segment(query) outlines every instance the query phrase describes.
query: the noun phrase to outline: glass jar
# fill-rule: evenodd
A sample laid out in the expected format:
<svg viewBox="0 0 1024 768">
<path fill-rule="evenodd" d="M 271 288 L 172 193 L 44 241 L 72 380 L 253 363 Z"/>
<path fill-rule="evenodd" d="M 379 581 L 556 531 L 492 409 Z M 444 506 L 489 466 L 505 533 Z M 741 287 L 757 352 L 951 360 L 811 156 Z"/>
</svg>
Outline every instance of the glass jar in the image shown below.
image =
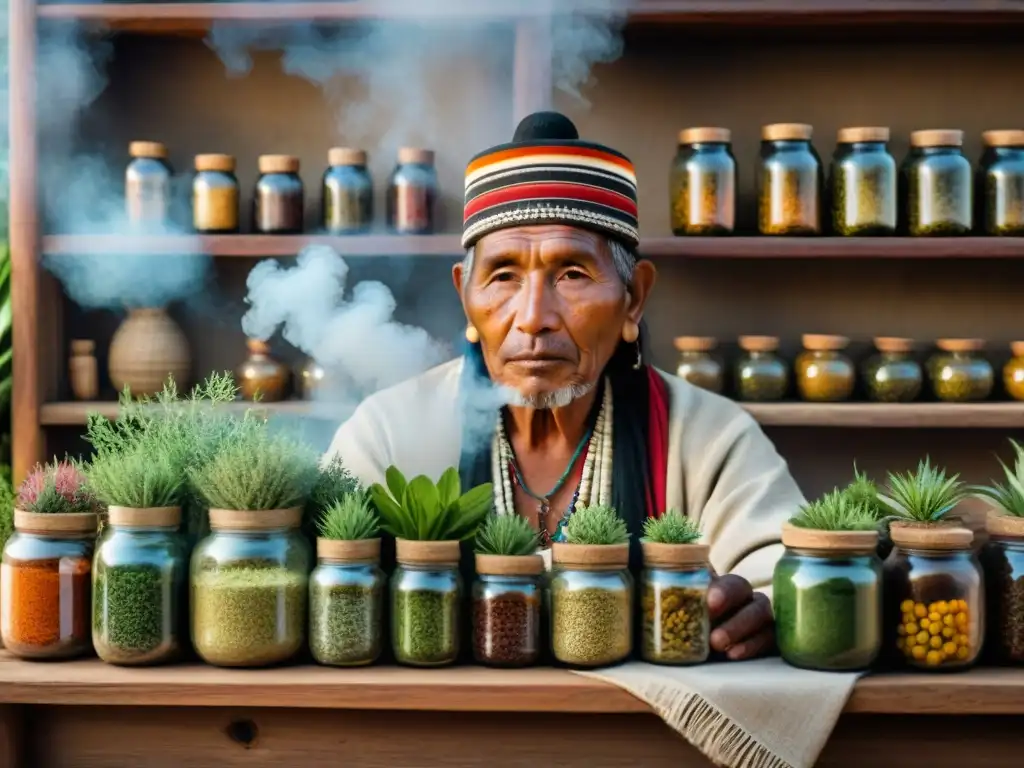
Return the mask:
<svg viewBox="0 0 1024 768">
<path fill-rule="evenodd" d="M 807 334 L 802 337 L 803 350 L 795 361 L 795 371 L 798 390 L 802 399 L 812 402 L 837 402 L 847 400 L 852 393 L 855 383 L 855 369 L 851 360 L 842 352 L 848 345 L 848 339 L 842 336 Z"/>
<path fill-rule="evenodd" d="M 436 221 L 435 207 L 438 190 L 437 174 L 434 165 L 434 151 L 415 148 L 401 148 L 398 152 L 398 162 L 389 179 L 387 194 L 387 225 L 394 234 L 431 234 L 435 231 Z"/>
<path fill-rule="evenodd" d="M 710 619 L 707 604 L 707 592 L 712 578 L 709 561 L 710 546 L 700 544 L 666 544 L 642 540 L 644 567 L 641 579 L 642 659 L 650 663 L 669 665 L 686 665 L 706 662 L 709 654 Z"/>
<path fill-rule="evenodd" d="M 445 666 L 456 661 L 460 650 L 460 605 L 462 598 L 462 581 L 459 572 L 460 549 L 458 541 L 415 541 L 396 539 L 396 559 L 398 564 L 391 578 L 392 644 L 395 657 L 399 663 L 421 667 Z"/>
<path fill-rule="evenodd" d="M 671 224 L 674 234 L 707 236 L 732 234 L 735 223 L 736 183 L 737 168 L 730 146 L 731 132 L 723 128 L 689 128 L 680 132 L 678 150 L 670 171 Z"/>
<path fill-rule="evenodd" d="M 304 187 L 299 173 L 300 165 L 299 158 L 286 155 L 263 155 L 258 158 L 259 177 L 256 184 L 253 201 L 253 228 L 255 232 L 266 234 L 301 234 L 304 227 Z"/>
<path fill-rule="evenodd" d="M 973 534 L 967 529 L 952 525 L 892 523 L 890 530 L 894 546 L 884 565 L 888 641 L 911 667 L 935 669 L 965 668 L 973 664 L 981 649 L 984 638 L 984 609 L 980 566 L 971 548 Z"/>
<path fill-rule="evenodd" d="M 290 378 L 289 368 L 271 356 L 269 343 L 258 339 L 248 339 L 246 345 L 249 351 L 249 357 L 235 370 L 235 378 L 242 399 L 249 401 L 258 399 L 260 403 L 281 401 L 286 397 Z"/>
<path fill-rule="evenodd" d="M 186 625 L 187 585 L 187 548 L 180 532 L 181 511 L 179 507 L 147 508 L 115 507 L 109 507 L 107 524 L 97 546 L 93 566 L 93 610 L 92 641 L 98 655 L 105 662 L 122 665 L 142 665 L 162 663 L 173 659 L 179 654 Z"/>
<path fill-rule="evenodd" d="M 1024 518 L 991 512 L 987 522 L 987 530 L 990 537 L 989 542 L 983 553 L 984 579 L 989 621 L 989 647 L 999 661 L 1019 664 L 1024 663 Z"/>
<path fill-rule="evenodd" d="M 786 396 L 789 384 L 789 372 L 786 363 L 776 355 L 779 345 L 779 338 L 770 336 L 740 336 L 738 342 L 740 347 L 744 352 L 736 362 L 735 373 L 737 395 L 741 401 L 756 402 L 766 402 L 782 400 Z"/>
<path fill-rule="evenodd" d="M 874 531 L 828 531 L 799 528 L 786 523 L 782 535 L 785 551 L 775 567 L 773 581 L 773 604 L 776 620 L 776 635 L 781 655 L 786 662 L 797 667 L 827 671 L 851 671 L 867 669 L 874 663 L 882 647 L 882 563 L 877 554 L 878 534 Z"/>
<path fill-rule="evenodd" d="M 984 234 L 1002 236 L 1024 236 L 1024 130 L 992 130 L 983 133 L 984 148 L 976 176 L 975 208 L 981 207 L 980 221 L 983 225 Z"/>
<path fill-rule="evenodd" d="M 213 234 L 224 233 L 236 233 L 239 229 L 239 205 L 240 193 L 239 184 L 235 175 L 235 160 L 233 156 L 225 154 L 202 154 L 195 157 L 195 175 L 192 188 L 193 198 L 193 226 L 196 232 Z"/>
<path fill-rule="evenodd" d="M 1010 344 L 1012 356 L 1003 369 L 1003 382 L 1007 393 L 1012 399 L 1020 401 L 1024 400 L 1024 341 L 1015 341 Z"/>
<path fill-rule="evenodd" d="M 191 637 L 196 651 L 206 663 L 227 667 L 260 667 L 287 661 L 305 645 L 306 615 L 311 554 L 308 541 L 300 534 L 301 508 L 277 510 L 245 511 L 209 509 L 210 533 L 197 544 L 191 559 Z"/>
<path fill-rule="evenodd" d="M 297 372 L 297 378 L 299 385 L 301 397 L 306 400 L 316 400 L 320 392 L 325 389 L 328 381 L 326 369 L 312 357 L 305 361 Z"/>
<path fill-rule="evenodd" d="M 870 399 L 877 402 L 912 402 L 920 395 L 923 381 L 923 373 L 920 365 L 911 355 L 914 343 L 911 339 L 890 337 L 877 337 L 874 341 L 878 354 L 872 357 L 866 362 L 862 371 L 864 383 Z"/>
<path fill-rule="evenodd" d="M 963 402 L 983 400 L 989 396 L 992 390 L 994 381 L 994 371 L 990 362 L 981 355 L 985 345 L 982 339 L 941 339 L 936 342 L 939 351 L 928 360 L 928 371 L 935 396 L 940 400 L 951 402 Z"/>
<path fill-rule="evenodd" d="M 380 538 L 346 541 L 317 538 L 318 564 L 310 576 L 310 592 L 309 641 L 312 654 L 317 663 L 333 666 L 361 666 L 371 664 L 378 659 L 382 646 L 384 597 L 386 578 L 379 566 L 380 554 Z"/>
<path fill-rule="evenodd" d="M 632 652 L 633 630 L 633 581 L 628 570 L 628 545 L 582 545 L 552 543 L 552 560 L 555 568 L 550 583 L 551 641 L 554 658 L 561 663 L 576 668 L 592 668 L 611 665 L 626 660 Z"/>
<path fill-rule="evenodd" d="M 481 664 L 498 667 L 524 667 L 537 663 L 540 653 L 541 581 L 545 563 L 540 555 L 508 556 L 476 554 L 475 558 L 477 578 L 473 587 L 473 645 L 474 659 Z"/>
<path fill-rule="evenodd" d="M 15 656 L 28 659 L 59 659 L 83 655 L 91 649 L 89 622 L 91 603 L 91 565 L 98 522 L 94 513 L 37 513 L 14 510 L 14 532 L 4 547 L 0 569 L 0 631 L 5 649 Z"/>
<path fill-rule="evenodd" d="M 677 376 L 696 386 L 719 394 L 723 388 L 723 371 L 721 363 L 710 354 L 717 345 L 717 340 L 711 337 L 696 337 L 684 336 L 674 339 L 675 348 L 681 353 L 680 361 L 677 370 Z"/>
<path fill-rule="evenodd" d="M 830 194 L 833 232 L 840 236 L 882 236 L 895 234 L 897 219 L 897 164 L 887 147 L 890 134 L 888 127 L 858 127 L 839 129 L 838 143 L 832 159 L 830 178 Z"/>
<path fill-rule="evenodd" d="M 168 154 L 166 146 L 162 143 L 149 141 L 132 141 L 129 146 L 129 152 L 131 159 L 126 168 L 125 185 L 127 220 L 132 225 L 143 227 L 151 226 L 160 227 L 167 223 L 171 206 L 171 183 L 173 171 L 167 160 Z"/>
<path fill-rule="evenodd" d="M 758 220 L 759 232 L 763 235 L 817 235 L 821 232 L 820 201 L 823 184 L 822 164 L 811 143 L 813 126 L 802 124 L 775 124 L 763 126 L 759 164 L 757 168 Z"/>
<path fill-rule="evenodd" d="M 329 165 L 324 174 L 322 184 L 322 209 L 323 225 L 326 231 L 332 234 L 355 234 L 367 232 L 372 224 L 372 208 L 373 198 L 372 179 L 367 169 L 367 156 L 364 150 L 336 147 L 329 150 Z"/>
<path fill-rule="evenodd" d="M 971 165 L 962 152 L 963 132 L 958 130 L 922 130 L 911 133 L 911 149 L 901 168 L 902 199 L 906 232 L 912 236 L 954 236 L 968 234 L 973 226 Z"/>
</svg>

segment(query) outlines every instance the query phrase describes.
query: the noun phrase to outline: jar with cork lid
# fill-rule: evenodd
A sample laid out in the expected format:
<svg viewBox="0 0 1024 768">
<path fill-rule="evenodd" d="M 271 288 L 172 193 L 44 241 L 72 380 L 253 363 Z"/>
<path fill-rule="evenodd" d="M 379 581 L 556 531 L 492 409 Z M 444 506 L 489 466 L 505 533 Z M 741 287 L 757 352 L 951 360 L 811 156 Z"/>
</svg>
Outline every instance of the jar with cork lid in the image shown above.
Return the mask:
<svg viewBox="0 0 1024 768">
<path fill-rule="evenodd" d="M 737 167 L 731 148 L 731 132 L 726 128 L 698 127 L 680 131 L 678 150 L 670 171 L 670 211 L 673 234 L 680 235 L 710 236 L 732 234 L 735 223 L 736 186 Z"/>
<path fill-rule="evenodd" d="M 895 234 L 897 222 L 897 163 L 887 148 L 890 132 L 888 127 L 854 127 L 839 129 L 837 139 L 838 143 L 832 159 L 829 190 L 833 232 L 840 236 L 884 236 Z"/>
<path fill-rule="evenodd" d="M 920 364 L 912 357 L 913 340 L 905 338 L 887 337 L 878 337 L 873 340 L 878 354 L 870 358 L 865 364 L 862 372 L 864 383 L 870 399 L 879 402 L 911 402 L 919 396 L 922 388 L 923 374 Z"/>
<path fill-rule="evenodd" d="M 973 197 L 971 165 L 962 152 L 963 130 L 934 129 L 911 132 L 911 148 L 901 168 L 900 180 L 902 188 L 901 197 L 904 210 L 903 221 L 908 235 L 915 236 L 955 236 L 969 234 L 973 221 Z"/>
<path fill-rule="evenodd" d="M 813 128 L 809 124 L 769 124 L 763 127 L 759 162 L 757 168 L 758 220 L 759 232 L 764 235 L 818 235 L 821 230 L 820 201 L 823 188 L 823 173 L 821 161 L 811 143 Z"/>
<path fill-rule="evenodd" d="M 304 187 L 299 175 L 300 165 L 299 158 L 287 155 L 261 155 L 258 161 L 260 175 L 257 181 L 253 202 L 254 231 L 266 234 L 297 234 L 303 232 L 304 214 Z"/>
<path fill-rule="evenodd" d="M 235 376 L 243 400 L 252 401 L 257 399 L 261 402 L 276 402 L 284 399 L 287 393 L 290 376 L 289 368 L 271 356 L 269 343 L 259 339 L 248 339 L 246 343 L 250 356 L 236 369 Z"/>
<path fill-rule="evenodd" d="M 787 393 L 789 382 L 789 373 L 787 365 L 777 354 L 779 339 L 773 336 L 740 336 L 738 342 L 740 347 L 744 352 L 737 361 L 735 368 L 735 385 L 739 400 L 751 402 L 766 402 L 782 400 Z"/>
<path fill-rule="evenodd" d="M 1024 130 L 991 130 L 983 133 L 984 149 L 976 176 L 975 210 L 981 209 L 978 223 L 982 224 L 984 234 L 1000 236 L 1024 236 Z"/>
<path fill-rule="evenodd" d="M 434 162 L 433 150 L 406 147 L 398 150 L 397 164 L 389 179 L 387 193 L 387 226 L 395 234 L 433 234 L 436 226 L 436 201 L 438 190 L 438 182 Z"/>
<path fill-rule="evenodd" d="M 717 340 L 712 337 L 681 336 L 674 340 L 675 347 L 681 354 L 676 373 L 681 378 L 696 386 L 719 394 L 723 388 L 723 369 L 721 363 L 710 353 L 717 347 Z"/>
<path fill-rule="evenodd" d="M 329 150 L 328 157 L 329 166 L 324 173 L 322 184 L 322 213 L 324 230 L 332 234 L 356 234 L 368 231 L 372 224 L 372 206 L 373 198 L 372 179 L 367 169 L 367 153 L 362 150 L 344 147 L 334 147 Z"/>
<path fill-rule="evenodd" d="M 1007 393 L 1013 400 L 1024 401 L 1024 341 L 1012 341 L 1010 345 L 1012 357 L 1005 365 L 1003 369 L 1003 382 Z"/>
<path fill-rule="evenodd" d="M 195 166 L 196 174 L 193 180 L 192 194 L 193 206 L 193 226 L 196 232 L 213 234 L 234 233 L 239 230 L 239 185 L 235 173 L 235 160 L 233 156 L 225 154 L 200 154 L 195 157 Z"/>
<path fill-rule="evenodd" d="M 74 398 L 81 401 L 88 401 L 95 400 L 98 395 L 98 364 L 94 353 L 95 349 L 95 341 L 86 339 L 75 339 L 70 342 L 69 375 L 71 388 Z"/>
<path fill-rule="evenodd" d="M 853 392 L 855 381 L 855 368 L 849 357 L 843 352 L 850 342 L 846 337 L 834 335 L 806 334 L 801 337 L 804 350 L 795 360 L 795 371 L 798 391 L 803 400 L 813 402 L 838 402 L 847 400 Z"/>
<path fill-rule="evenodd" d="M 168 221 L 171 208 L 171 184 L 173 172 L 168 160 L 168 151 L 163 143 L 151 141 L 132 141 L 129 146 L 130 161 L 127 166 L 125 180 L 126 214 L 130 225 L 143 228 L 164 226 Z"/>
<path fill-rule="evenodd" d="M 966 402 L 984 400 L 991 394 L 994 382 L 994 373 L 993 366 L 982 354 L 986 343 L 981 339 L 939 339 L 936 343 L 938 350 L 928 361 L 927 368 L 934 394 L 940 400 L 948 402 Z"/>
</svg>

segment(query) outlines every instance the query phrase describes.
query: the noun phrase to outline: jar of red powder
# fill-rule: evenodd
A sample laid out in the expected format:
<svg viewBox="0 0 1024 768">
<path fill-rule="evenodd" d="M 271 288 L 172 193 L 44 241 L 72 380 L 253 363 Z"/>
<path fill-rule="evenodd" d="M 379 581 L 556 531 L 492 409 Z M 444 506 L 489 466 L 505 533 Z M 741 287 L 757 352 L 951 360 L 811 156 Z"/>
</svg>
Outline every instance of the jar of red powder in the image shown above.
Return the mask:
<svg viewBox="0 0 1024 768">
<path fill-rule="evenodd" d="M 477 578 L 473 588 L 473 648 L 475 661 L 484 665 L 500 667 L 523 667 L 536 664 L 540 654 L 540 633 L 542 590 L 541 583 L 545 563 L 540 555 L 497 555 L 477 553 L 475 557 Z"/>
</svg>

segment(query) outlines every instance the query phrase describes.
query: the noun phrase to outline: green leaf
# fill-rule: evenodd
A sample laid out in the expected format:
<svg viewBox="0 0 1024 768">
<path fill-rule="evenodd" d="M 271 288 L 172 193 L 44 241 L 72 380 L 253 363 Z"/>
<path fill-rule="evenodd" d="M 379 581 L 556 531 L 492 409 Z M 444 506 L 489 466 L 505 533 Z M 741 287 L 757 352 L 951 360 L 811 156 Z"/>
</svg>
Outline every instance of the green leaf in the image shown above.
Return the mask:
<svg viewBox="0 0 1024 768">
<path fill-rule="evenodd" d="M 481 507 L 485 511 L 489 510 L 493 502 L 493 483 L 484 483 L 468 491 L 458 499 L 458 507 L 465 514 L 476 515 Z"/>
<path fill-rule="evenodd" d="M 461 483 L 458 471 L 455 467 L 450 467 L 440 477 L 437 484 L 437 488 L 440 506 L 444 509 L 446 509 L 459 499 L 461 488 Z"/>
<path fill-rule="evenodd" d="M 411 533 L 415 530 L 415 526 L 402 508 L 390 495 L 387 489 L 378 483 L 372 485 L 369 489 L 370 496 L 381 518 L 382 526 L 388 533 L 399 538 L 411 538 Z"/>
<path fill-rule="evenodd" d="M 414 477 L 408 484 L 401 502 L 415 523 L 419 539 L 423 540 L 427 538 L 434 522 L 440 511 L 438 488 L 425 474 Z"/>
<path fill-rule="evenodd" d="M 386 470 L 385 477 L 387 486 L 395 500 L 400 503 L 404 497 L 407 483 L 404 475 L 400 472 L 396 466 L 392 465 Z"/>
</svg>

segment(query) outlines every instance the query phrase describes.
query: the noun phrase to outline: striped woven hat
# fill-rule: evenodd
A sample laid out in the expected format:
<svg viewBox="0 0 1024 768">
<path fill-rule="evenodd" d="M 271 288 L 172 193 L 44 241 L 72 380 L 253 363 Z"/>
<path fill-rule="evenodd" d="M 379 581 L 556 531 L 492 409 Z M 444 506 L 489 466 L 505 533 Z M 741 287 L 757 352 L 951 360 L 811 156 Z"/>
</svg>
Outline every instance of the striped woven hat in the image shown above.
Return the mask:
<svg viewBox="0 0 1024 768">
<path fill-rule="evenodd" d="M 487 233 L 506 228 L 543 224 L 567 224 L 597 231 L 612 236 L 632 248 L 639 244 L 636 179 L 633 164 L 626 156 L 605 146 L 579 140 L 577 129 L 568 118 L 556 112 L 539 112 L 524 118 L 517 128 L 512 142 L 494 147 L 474 156 L 466 169 L 463 247 L 468 248 Z"/>
</svg>

